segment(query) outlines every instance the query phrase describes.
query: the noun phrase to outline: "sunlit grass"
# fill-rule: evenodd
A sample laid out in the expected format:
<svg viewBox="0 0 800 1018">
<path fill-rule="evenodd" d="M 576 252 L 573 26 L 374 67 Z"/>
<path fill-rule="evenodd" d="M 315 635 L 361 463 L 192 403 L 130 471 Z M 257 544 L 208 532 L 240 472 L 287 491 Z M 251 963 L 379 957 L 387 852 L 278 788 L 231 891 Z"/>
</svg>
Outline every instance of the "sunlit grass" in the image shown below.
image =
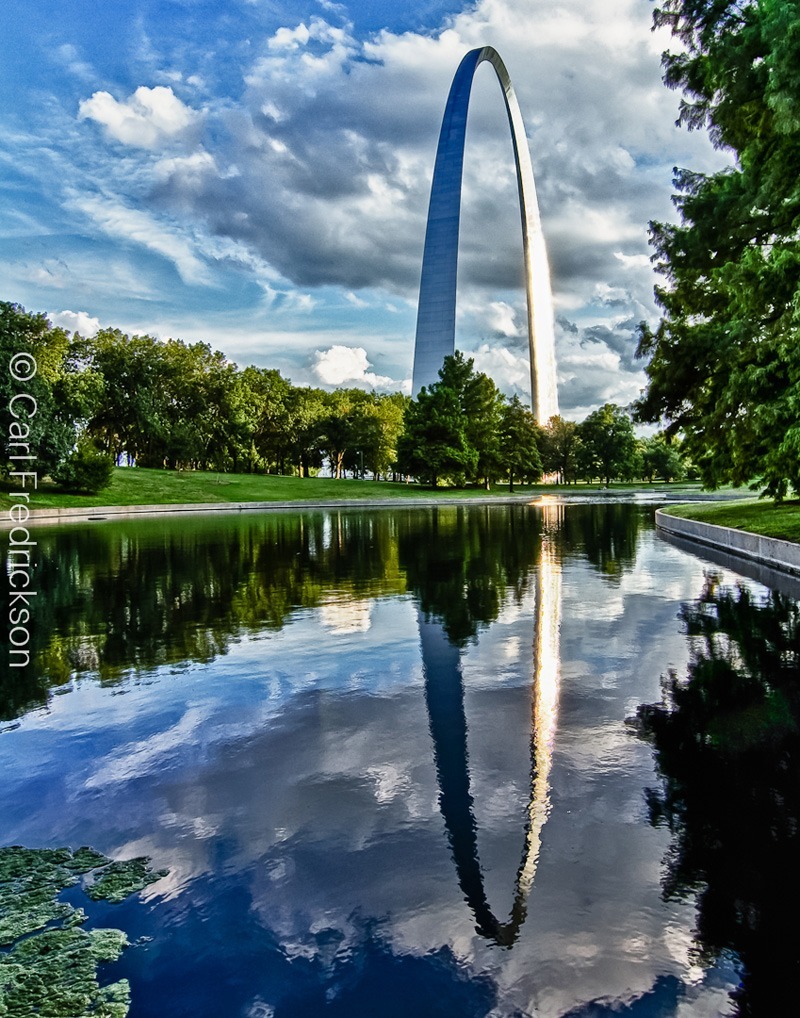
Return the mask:
<svg viewBox="0 0 800 1018">
<path fill-rule="evenodd" d="M 366 480 L 216 473 L 193 471 L 170 471 L 138 468 L 116 468 L 110 486 L 95 495 L 64 494 L 45 482 L 31 495 L 30 508 L 198 503 L 261 502 L 315 502 L 337 500 L 363 500 L 415 498 L 448 498 L 457 499 L 508 495 L 508 484 L 497 484 L 488 492 L 481 488 L 458 489 L 441 487 L 434 490 L 420 484 Z M 602 484 L 565 486 L 551 485 L 515 486 L 513 494 L 534 496 L 546 493 L 587 494 L 605 491 Z M 612 491 L 630 491 L 639 489 L 676 493 L 697 491 L 698 484 L 612 485 Z M 11 483 L 0 484 L 0 507 L 12 504 L 11 493 L 18 489 Z"/>
<path fill-rule="evenodd" d="M 668 512 L 677 516 L 784 540 L 800 542 L 800 500 L 785 501 L 777 504 L 771 500 L 749 499 L 745 501 L 714 503 L 700 503 L 669 508 Z"/>
</svg>

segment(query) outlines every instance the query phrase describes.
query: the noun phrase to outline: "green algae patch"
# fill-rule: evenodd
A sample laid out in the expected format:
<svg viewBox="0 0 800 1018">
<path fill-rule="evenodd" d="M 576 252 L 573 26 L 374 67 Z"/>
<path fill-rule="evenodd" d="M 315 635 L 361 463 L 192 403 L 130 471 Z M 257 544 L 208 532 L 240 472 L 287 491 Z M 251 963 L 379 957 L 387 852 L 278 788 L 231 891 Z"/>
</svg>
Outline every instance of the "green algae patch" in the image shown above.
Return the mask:
<svg viewBox="0 0 800 1018">
<path fill-rule="evenodd" d="M 149 867 L 149 857 L 140 857 L 125 861 L 113 862 L 101 870 L 96 881 L 86 888 L 87 895 L 94 900 L 106 900 L 113 903 L 119 903 L 131 894 L 167 875 L 167 870 L 152 871 Z"/>
<path fill-rule="evenodd" d="M 73 852 L 68 849 L 32 849 L 15 846 L 0 849 L 0 1018 L 126 1018 L 130 1003 L 130 987 L 125 979 L 101 987 L 96 976 L 99 963 L 115 961 L 129 943 L 123 931 L 115 929 L 82 929 L 87 916 L 83 909 L 57 899 L 61 891 L 91 874 L 93 881 L 85 890 L 92 899 L 118 902 L 165 875 L 166 871 L 152 871 L 146 856 L 116 863 L 88 846 Z"/>
<path fill-rule="evenodd" d="M 9 1018 L 38 1015 L 54 1018 L 93 1016 L 108 1018 L 123 1018 L 127 1015 L 130 1002 L 130 990 L 126 980 L 101 988 L 97 979 L 98 962 L 116 960 L 128 942 L 119 930 L 86 930 L 74 929 L 49 929 L 19 942 L 0 963 L 0 1015 Z"/>
</svg>

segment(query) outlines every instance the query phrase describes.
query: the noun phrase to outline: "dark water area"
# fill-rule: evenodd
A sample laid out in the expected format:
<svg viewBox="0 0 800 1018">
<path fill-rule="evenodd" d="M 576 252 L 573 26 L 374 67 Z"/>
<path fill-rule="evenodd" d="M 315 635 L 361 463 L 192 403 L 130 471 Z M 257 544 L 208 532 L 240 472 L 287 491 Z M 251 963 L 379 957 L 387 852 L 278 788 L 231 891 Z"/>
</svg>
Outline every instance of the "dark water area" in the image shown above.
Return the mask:
<svg viewBox="0 0 800 1018">
<path fill-rule="evenodd" d="M 307 1016 L 493 1018 L 778 1016 L 796 1012 L 800 946 L 797 939 L 800 794 L 798 604 L 792 597 L 658 537 L 651 506 L 628 502 L 559 504 L 279 513 L 107 523 L 36 531 L 37 602 L 31 632 L 36 664 L 0 677 L 0 844 L 92 846 L 113 857 L 147 855 L 170 874 L 119 905 L 81 901 L 91 925 L 123 928 L 132 943 L 117 963 L 101 966 L 101 980 L 130 979 L 133 1018 L 303 1018 Z"/>
</svg>

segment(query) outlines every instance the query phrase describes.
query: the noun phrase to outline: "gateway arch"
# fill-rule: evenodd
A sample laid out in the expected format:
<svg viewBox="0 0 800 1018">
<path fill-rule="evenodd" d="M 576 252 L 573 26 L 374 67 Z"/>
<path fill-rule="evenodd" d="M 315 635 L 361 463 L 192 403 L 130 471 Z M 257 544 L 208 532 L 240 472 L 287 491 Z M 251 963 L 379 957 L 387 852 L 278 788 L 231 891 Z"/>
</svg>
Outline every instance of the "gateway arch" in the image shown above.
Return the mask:
<svg viewBox="0 0 800 1018">
<path fill-rule="evenodd" d="M 415 345 L 412 391 L 415 397 L 422 387 L 436 383 L 444 357 L 454 353 L 457 267 L 463 161 L 469 99 L 475 70 L 484 61 L 492 64 L 502 88 L 513 144 L 521 214 L 533 410 L 539 423 L 546 423 L 558 410 L 552 301 L 546 250 L 542 232 L 529 149 L 519 105 L 505 65 L 495 49 L 488 46 L 471 50 L 462 60 L 453 79 L 441 127 L 432 182 L 422 267 Z"/>
</svg>

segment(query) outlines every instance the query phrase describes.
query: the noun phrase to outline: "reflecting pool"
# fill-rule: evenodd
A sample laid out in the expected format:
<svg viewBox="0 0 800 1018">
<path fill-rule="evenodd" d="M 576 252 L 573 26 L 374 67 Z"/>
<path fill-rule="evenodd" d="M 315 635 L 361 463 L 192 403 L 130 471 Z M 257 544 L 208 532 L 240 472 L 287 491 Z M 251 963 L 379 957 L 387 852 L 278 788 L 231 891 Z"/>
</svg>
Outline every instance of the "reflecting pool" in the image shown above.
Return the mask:
<svg viewBox="0 0 800 1018">
<path fill-rule="evenodd" d="M 0 680 L 0 844 L 91 846 L 113 857 L 147 856 L 169 874 L 120 904 L 82 901 L 91 925 L 122 928 L 133 945 L 101 969 L 101 980 L 130 979 L 133 1018 L 305 1018 L 309 1016 L 408 1018 L 781 1015 L 795 1012 L 800 950 L 790 928 L 799 912 L 798 602 L 793 597 L 657 536 L 651 506 L 619 501 L 391 510 L 283 512 L 103 523 L 37 531 L 36 665 Z"/>
</svg>

